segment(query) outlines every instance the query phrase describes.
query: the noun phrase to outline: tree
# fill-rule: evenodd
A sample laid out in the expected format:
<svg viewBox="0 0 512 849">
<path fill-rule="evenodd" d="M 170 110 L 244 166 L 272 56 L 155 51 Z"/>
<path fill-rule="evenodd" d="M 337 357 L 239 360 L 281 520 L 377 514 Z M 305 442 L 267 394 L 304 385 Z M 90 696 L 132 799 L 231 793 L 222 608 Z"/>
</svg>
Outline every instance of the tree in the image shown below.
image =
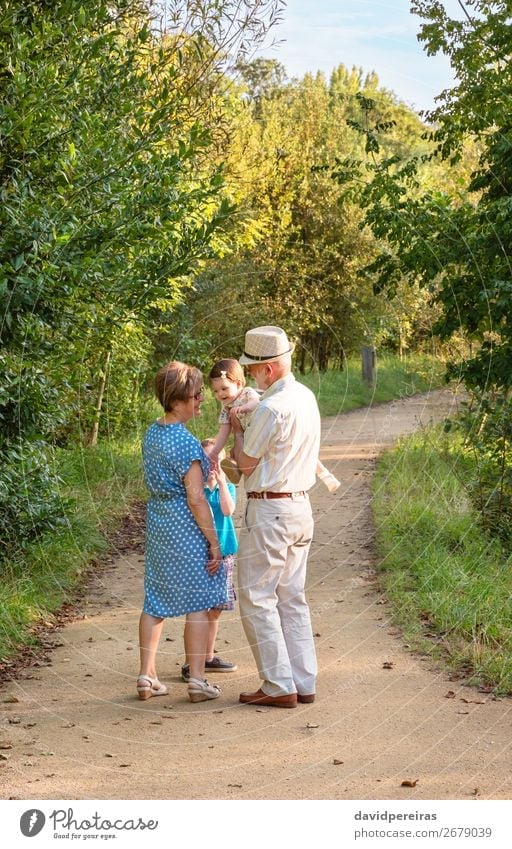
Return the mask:
<svg viewBox="0 0 512 849">
<path fill-rule="evenodd" d="M 377 120 L 370 128 L 362 128 L 374 158 L 359 175 L 370 179 L 359 192 L 366 223 L 386 247 L 368 269 L 377 276 L 377 287 L 392 293 L 404 279 L 431 292 L 441 312 L 433 330 L 446 340 L 459 332 L 473 343 L 464 362 L 452 364 L 449 374 L 460 376 L 473 396 L 473 412 L 464 419 L 468 438 L 479 459 L 481 473 L 476 484 L 479 500 L 493 529 L 511 536 L 512 498 L 510 406 L 512 379 L 512 315 L 510 308 L 512 289 L 512 222 L 510 196 L 512 185 L 512 123 L 509 116 L 512 99 L 512 70 L 510 40 L 510 5 L 502 0 L 459 0 L 460 18 L 451 18 L 438 0 L 416 0 L 411 9 L 425 21 L 419 33 L 430 55 L 442 51 L 449 57 L 458 83 L 437 97 L 437 107 L 426 116 L 430 125 L 423 137 L 432 149 L 409 158 L 383 155 L 380 140 L 388 128 Z M 434 161 L 453 172 L 443 182 L 424 178 L 426 162 L 431 176 Z M 348 179 L 346 166 L 338 171 L 339 181 L 345 184 Z M 468 175 L 464 168 L 466 159 L 472 167 Z"/>
<path fill-rule="evenodd" d="M 137 0 L 64 0 L 58 3 L 6 0 L 0 8 L 0 75 L 2 91 L 0 118 L 0 232 L 0 291 L 2 298 L 0 400 L 0 456 L 9 459 L 0 498 L 14 503 L 14 491 L 26 491 L 26 505 L 36 486 L 35 459 L 21 487 L 19 477 L 24 473 L 15 456 L 30 456 L 30 445 L 39 445 L 39 479 L 48 483 L 48 503 L 52 501 L 45 447 L 80 436 L 94 441 L 101 430 L 104 399 L 115 401 L 111 422 L 133 419 L 132 394 L 124 391 L 128 374 L 150 356 L 150 343 L 143 332 L 153 311 L 176 304 L 188 273 L 212 253 L 214 233 L 223 229 L 231 208 L 224 198 L 222 170 L 218 156 L 208 158 L 210 149 L 222 139 L 222 69 L 266 33 L 280 7 L 278 0 L 262 0 L 258 3 L 211 0 L 195 3 L 179 0 L 167 4 L 168 19 L 164 33 L 158 27 L 159 4 Z M 20 536 L 29 536 L 44 526 L 45 514 L 41 508 L 37 522 L 19 521 Z M 124 371 L 116 375 L 116 356 Z"/>
</svg>

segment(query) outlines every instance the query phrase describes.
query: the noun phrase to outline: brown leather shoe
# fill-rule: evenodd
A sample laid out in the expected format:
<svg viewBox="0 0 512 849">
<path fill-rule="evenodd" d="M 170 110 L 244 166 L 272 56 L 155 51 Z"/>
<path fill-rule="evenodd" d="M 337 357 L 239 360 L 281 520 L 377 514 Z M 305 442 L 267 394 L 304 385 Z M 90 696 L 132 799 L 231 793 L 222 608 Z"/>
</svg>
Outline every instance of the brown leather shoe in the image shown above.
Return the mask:
<svg viewBox="0 0 512 849">
<path fill-rule="evenodd" d="M 300 703 L 308 703 L 306 704 L 313 703 L 315 700 L 315 694 L 302 695 L 297 693 L 297 702 Z"/>
<path fill-rule="evenodd" d="M 297 705 L 297 695 L 296 693 L 277 696 L 269 696 L 260 689 L 259 689 L 256 691 L 251 693 L 247 692 L 241 693 L 239 697 L 239 702 L 246 704 L 254 704 L 264 706 L 272 706 L 280 708 L 295 708 Z"/>
</svg>

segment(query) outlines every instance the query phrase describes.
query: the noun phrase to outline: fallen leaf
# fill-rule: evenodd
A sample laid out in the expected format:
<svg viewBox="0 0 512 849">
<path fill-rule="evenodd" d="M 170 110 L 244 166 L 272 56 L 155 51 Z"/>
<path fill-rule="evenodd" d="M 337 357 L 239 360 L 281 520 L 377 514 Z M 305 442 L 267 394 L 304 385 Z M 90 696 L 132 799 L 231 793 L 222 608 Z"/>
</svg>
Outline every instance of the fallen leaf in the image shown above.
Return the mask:
<svg viewBox="0 0 512 849">
<path fill-rule="evenodd" d="M 308 722 L 305 727 L 305 728 L 310 729 L 318 728 L 319 726 L 319 724 Z"/>
<path fill-rule="evenodd" d="M 386 661 L 382 663 L 382 668 L 387 669 L 392 669 L 394 665 L 395 664 L 391 661 Z"/>
<path fill-rule="evenodd" d="M 131 763 L 120 763 L 118 767 L 125 768 L 131 767 Z"/>
<path fill-rule="evenodd" d="M 485 701 L 481 700 L 475 700 L 467 699 L 463 697 L 462 696 L 460 700 L 467 704 L 473 703 L 474 704 L 485 704 Z"/>
<path fill-rule="evenodd" d="M 241 788 L 244 786 L 240 784 L 229 784 L 226 786 L 236 788 Z"/>
<path fill-rule="evenodd" d="M 443 697 L 451 699 L 455 698 L 456 695 L 454 691 L 450 690 L 445 694 L 445 696 Z"/>
<path fill-rule="evenodd" d="M 344 762 L 345 761 L 334 758 L 333 760 L 333 764 L 336 765 L 342 765 Z"/>
<path fill-rule="evenodd" d="M 105 755 L 104 756 L 108 758 L 112 758 L 114 756 L 110 753 L 105 753 Z"/>
<path fill-rule="evenodd" d="M 478 787 L 475 787 L 473 790 L 471 795 L 477 796 L 480 795 L 480 791 Z"/>
<path fill-rule="evenodd" d="M 460 710 L 456 712 L 458 713 L 456 714 L 463 715 L 468 715 L 469 713 L 469 711 Z"/>
<path fill-rule="evenodd" d="M 401 782 L 401 786 L 408 787 L 415 787 L 418 782 L 419 779 L 412 780 L 406 779 Z"/>
</svg>

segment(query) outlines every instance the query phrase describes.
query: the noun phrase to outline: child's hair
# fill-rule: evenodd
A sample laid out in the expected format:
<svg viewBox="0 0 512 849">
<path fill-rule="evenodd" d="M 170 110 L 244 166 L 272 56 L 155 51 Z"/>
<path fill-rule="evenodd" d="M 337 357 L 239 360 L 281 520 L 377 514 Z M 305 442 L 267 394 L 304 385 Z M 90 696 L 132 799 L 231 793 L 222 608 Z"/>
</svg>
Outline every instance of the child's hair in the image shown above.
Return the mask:
<svg viewBox="0 0 512 849">
<path fill-rule="evenodd" d="M 226 378 L 231 381 L 239 384 L 243 387 L 246 383 L 243 368 L 236 359 L 227 358 L 216 361 L 209 374 L 209 380 L 220 378 Z"/>
</svg>

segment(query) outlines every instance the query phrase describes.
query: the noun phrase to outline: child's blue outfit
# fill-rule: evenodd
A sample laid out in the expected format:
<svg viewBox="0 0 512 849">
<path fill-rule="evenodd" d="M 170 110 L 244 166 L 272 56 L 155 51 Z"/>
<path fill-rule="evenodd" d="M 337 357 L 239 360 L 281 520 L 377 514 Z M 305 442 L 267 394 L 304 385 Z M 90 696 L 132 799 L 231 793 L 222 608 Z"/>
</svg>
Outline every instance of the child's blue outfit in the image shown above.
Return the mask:
<svg viewBox="0 0 512 849">
<path fill-rule="evenodd" d="M 220 501 L 220 492 L 217 484 L 212 490 L 206 485 L 203 491 L 212 511 L 214 524 L 218 537 L 227 584 L 227 603 L 216 604 L 214 608 L 224 610 L 234 610 L 236 596 L 234 586 L 234 571 L 235 555 L 238 549 L 238 542 L 232 516 L 225 516 L 222 511 Z M 231 482 L 226 481 L 228 490 L 235 504 L 236 502 L 236 488 Z"/>
</svg>

